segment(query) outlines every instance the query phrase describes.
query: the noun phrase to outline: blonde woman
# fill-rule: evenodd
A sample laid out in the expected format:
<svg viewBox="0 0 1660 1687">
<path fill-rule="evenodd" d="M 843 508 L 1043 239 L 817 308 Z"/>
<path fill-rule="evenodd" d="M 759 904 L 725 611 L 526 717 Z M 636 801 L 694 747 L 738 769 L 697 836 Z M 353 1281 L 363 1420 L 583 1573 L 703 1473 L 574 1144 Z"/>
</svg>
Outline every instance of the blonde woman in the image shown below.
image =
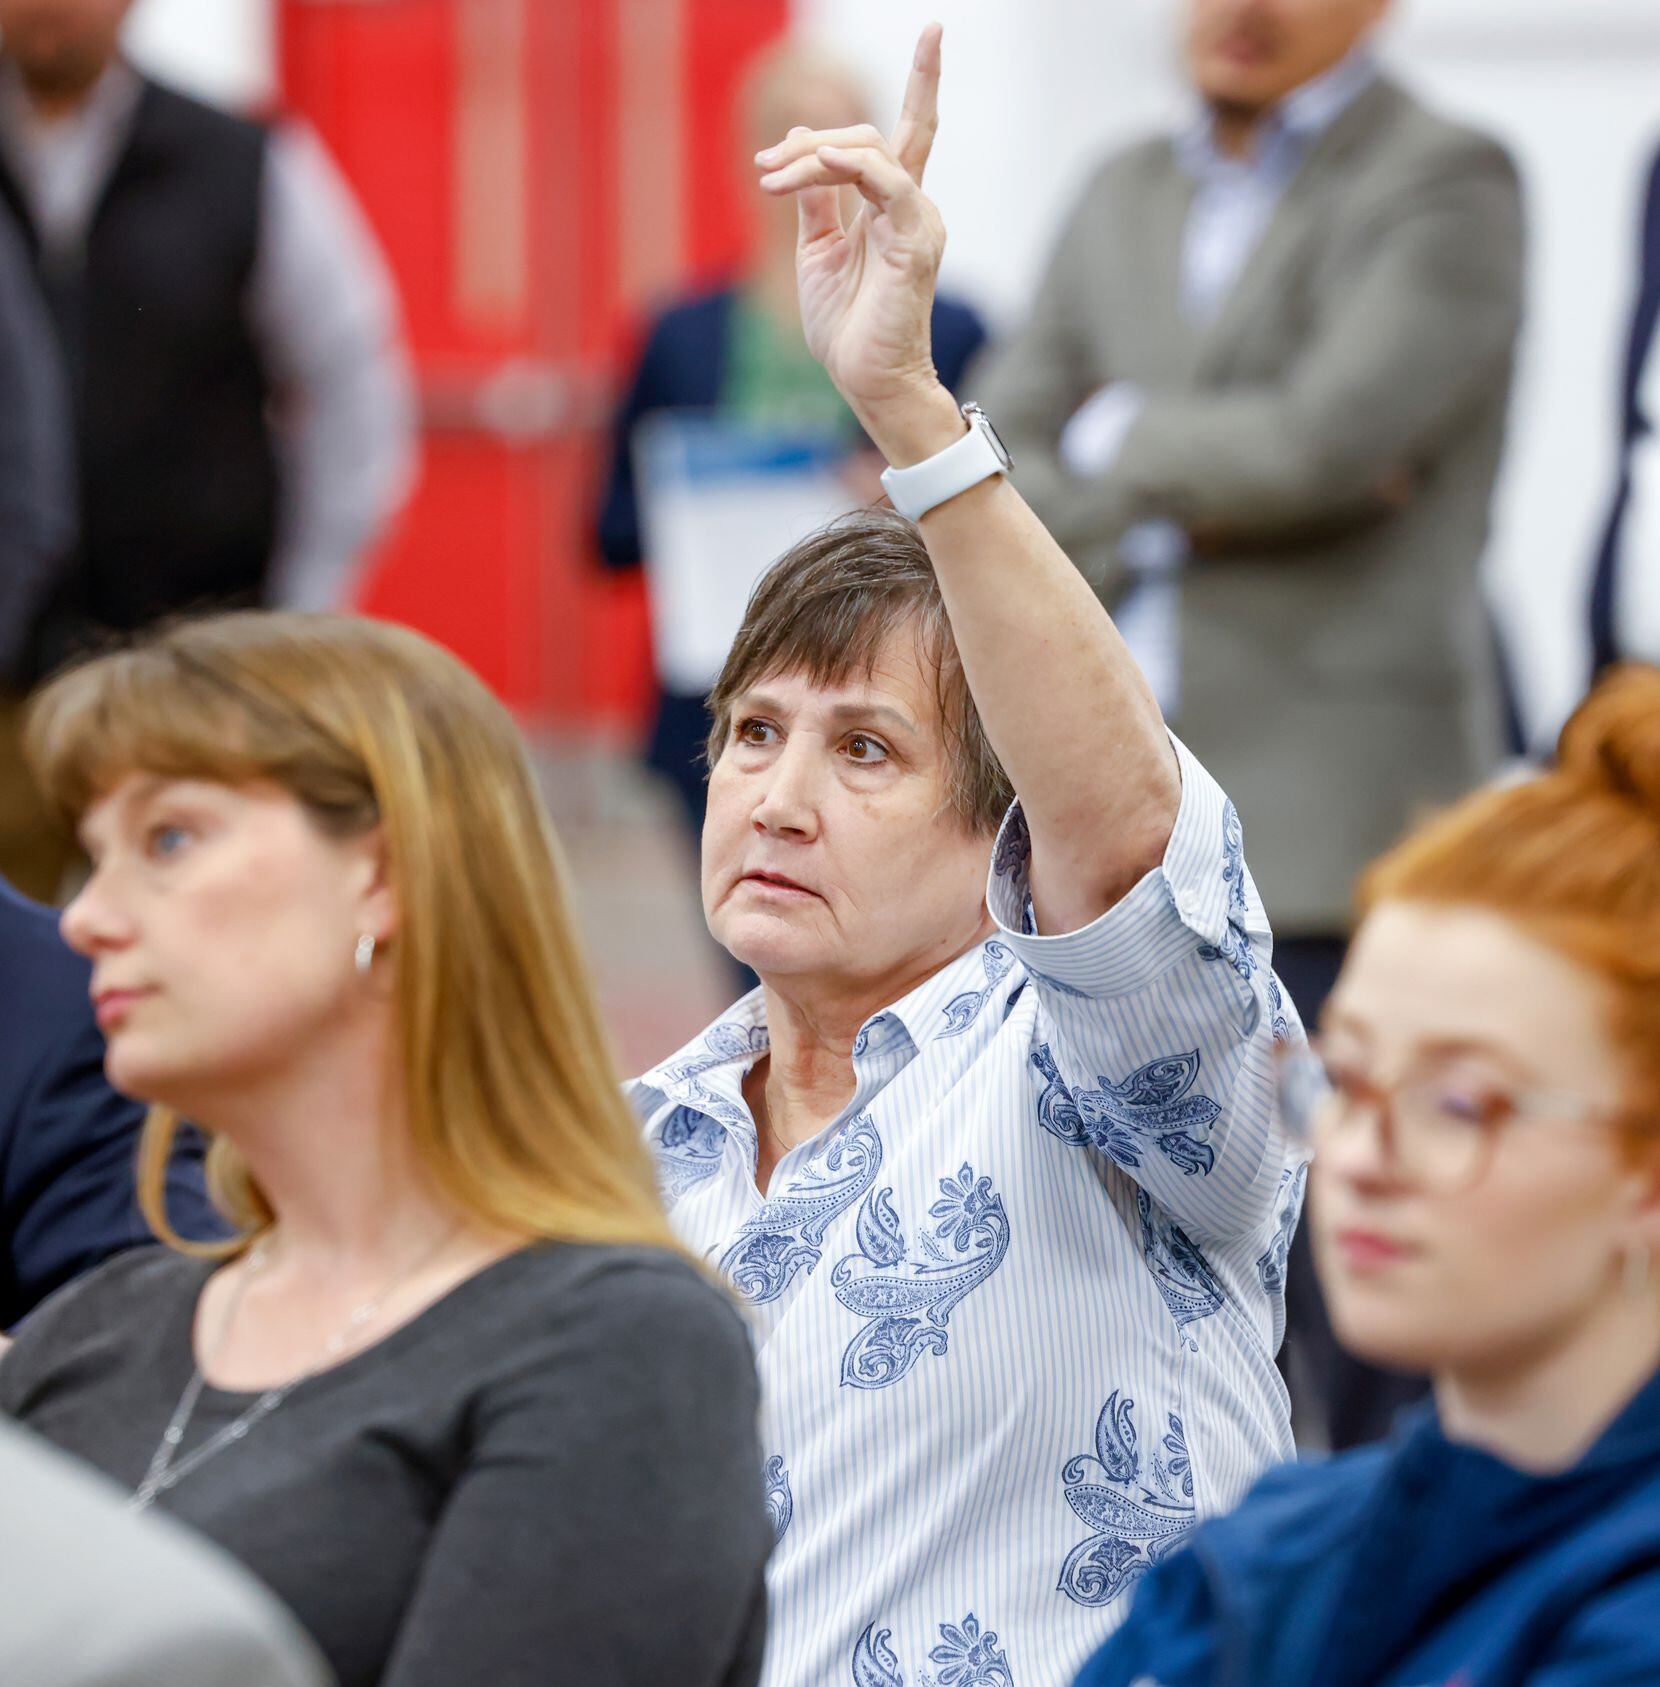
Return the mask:
<svg viewBox="0 0 1660 1687">
<path fill-rule="evenodd" d="M 174 1247 L 120 1258 L 60 1293 L 27 1322 L 0 1368 L 0 1408 L 227 1547 L 290 1605 L 346 1687 L 579 1682 L 585 1687 L 734 1687 L 757 1679 L 764 1636 L 763 1570 L 769 1539 L 754 1425 L 757 1387 L 740 1318 L 671 1242 L 645 1151 L 609 1061 L 546 824 L 509 716 L 461 665 L 413 632 L 343 618 L 233 614 L 181 626 L 60 677 L 35 704 L 29 745 L 46 789 L 78 830 L 94 869 L 62 928 L 93 964 L 92 987 L 114 1084 L 155 1104 L 142 1148 L 142 1193 L 153 1228 Z M 181 1116 L 209 1132 L 209 1180 L 241 1234 L 212 1258 L 179 1242 L 163 1209 L 161 1174 Z"/>
<path fill-rule="evenodd" d="M 1269 1474 L 1233 1515 L 1205 1523 L 1144 1576 L 1126 1623 L 1082 1675 L 1078 1687 L 1640 1687 L 1660 1681 L 1660 1136 L 1660 671 L 1616 670 L 1566 728 L 1558 768 L 1523 785 L 1479 792 L 1420 830 L 1375 865 L 1362 883 L 1363 923 L 1324 1016 L 1317 1057 L 1287 1063 L 1286 1101 L 1314 1134 L 1312 1217 L 1316 1257 L 1338 1336 L 1363 1359 L 1433 1376 L 1434 1403 L 1402 1423 L 1393 1443 Z M 1132 1495 L 1114 1501 L 1127 1530 L 1139 1515 Z M 1118 1444 L 1109 1431 L 1099 1451 L 1110 1477 Z"/>
</svg>

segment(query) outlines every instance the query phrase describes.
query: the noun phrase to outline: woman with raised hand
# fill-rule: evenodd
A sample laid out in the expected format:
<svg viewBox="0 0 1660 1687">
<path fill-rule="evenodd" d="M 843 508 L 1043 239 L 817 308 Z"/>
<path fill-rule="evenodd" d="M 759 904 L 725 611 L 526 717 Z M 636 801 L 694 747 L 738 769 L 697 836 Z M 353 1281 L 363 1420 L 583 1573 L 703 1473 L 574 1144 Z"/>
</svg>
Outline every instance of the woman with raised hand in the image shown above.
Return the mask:
<svg viewBox="0 0 1660 1687">
<path fill-rule="evenodd" d="M 1267 1476 L 1233 1515 L 1205 1524 L 1142 1583 L 1125 1626 L 1083 1672 L 1079 1687 L 1629 1687 L 1660 1681 L 1660 1058 L 1660 670 L 1617 669 L 1566 727 L 1558 767 L 1521 785 L 1483 790 L 1427 824 L 1374 866 L 1362 882 L 1363 922 L 1325 1018 L 1312 1063 L 1289 1061 L 1283 1093 L 1314 1141 L 1312 1212 L 1316 1255 L 1338 1335 L 1360 1357 L 1433 1377 L 1433 1403 L 1402 1423 L 1392 1443 Z"/>
<path fill-rule="evenodd" d="M 92 877 L 62 918 L 66 937 L 88 957 L 112 1082 L 151 1103 L 140 1176 L 149 1222 L 172 1248 L 126 1254 L 69 1287 L 28 1320 L 0 1367 L 0 1409 L 219 1542 L 286 1600 L 347 1687 L 452 1687 L 461 1682 L 736 1686 L 757 1680 L 764 1637 L 763 1571 L 768 1545 L 750 1348 L 738 1314 L 675 1246 L 661 1212 L 646 1151 L 610 1064 L 549 830 L 511 718 L 467 670 L 414 632 L 332 616 L 233 614 L 186 624 L 68 672 L 40 696 L 29 727 L 33 764 L 92 858 Z M 210 1180 L 239 1235 L 219 1250 L 185 1246 L 169 1227 L 160 1179 L 181 1116 L 208 1132 Z"/>
</svg>

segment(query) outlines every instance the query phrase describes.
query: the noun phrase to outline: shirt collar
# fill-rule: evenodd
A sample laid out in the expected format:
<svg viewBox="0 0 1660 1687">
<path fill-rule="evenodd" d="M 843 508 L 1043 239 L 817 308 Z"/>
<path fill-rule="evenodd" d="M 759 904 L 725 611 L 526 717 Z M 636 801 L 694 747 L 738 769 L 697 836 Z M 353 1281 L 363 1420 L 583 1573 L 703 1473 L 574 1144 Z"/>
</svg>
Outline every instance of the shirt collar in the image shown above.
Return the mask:
<svg viewBox="0 0 1660 1687">
<path fill-rule="evenodd" d="M 1323 136 L 1378 76 L 1377 60 L 1369 47 L 1363 44 L 1322 74 L 1294 89 L 1267 118 L 1261 142 L 1251 160 L 1237 160 L 1221 154 L 1214 145 L 1214 123 L 1209 111 L 1201 111 L 1177 140 L 1178 159 L 1185 171 L 1199 181 L 1231 170 L 1247 175 L 1281 143 L 1289 143 L 1302 153 Z"/>
<path fill-rule="evenodd" d="M 1016 962 L 1009 945 L 993 937 L 973 947 L 865 1022 L 853 1043 L 854 1062 L 875 1061 L 897 1073 L 932 1041 L 964 1032 L 1006 984 Z M 680 1105 L 689 1106 L 752 1134 L 754 1124 L 742 1094 L 742 1079 L 770 1045 L 763 990 L 758 989 L 743 998 L 710 1027 L 663 1062 L 643 1074 L 639 1082 Z"/>
</svg>

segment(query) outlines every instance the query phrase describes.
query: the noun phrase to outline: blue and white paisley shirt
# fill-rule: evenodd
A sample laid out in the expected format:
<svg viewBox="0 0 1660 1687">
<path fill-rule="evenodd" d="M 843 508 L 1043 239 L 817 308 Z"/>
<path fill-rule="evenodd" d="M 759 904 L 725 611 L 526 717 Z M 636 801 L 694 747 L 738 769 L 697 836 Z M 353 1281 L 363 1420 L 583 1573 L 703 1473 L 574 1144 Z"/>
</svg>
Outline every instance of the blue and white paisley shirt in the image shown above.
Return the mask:
<svg viewBox="0 0 1660 1687">
<path fill-rule="evenodd" d="M 740 1080 L 768 1045 L 761 992 L 748 996 L 696 1041 L 632 1084 L 679 1235 L 727 1275 L 750 1309 L 764 1394 L 762 1432 L 776 1541 L 772 1570 L 768 1687 L 1060 1687 L 1124 1614 L 1126 1590 L 1177 1544 L 1196 1517 L 1230 1508 L 1264 1467 L 1291 1454 L 1287 1400 L 1272 1359 L 1282 1331 L 1284 1264 L 1303 1189 L 1302 1162 L 1275 1119 L 1273 1044 L 1302 1033 L 1269 968 L 1270 937 L 1230 801 L 1180 744 L 1183 795 L 1164 862 L 1095 923 L 1065 936 L 1036 935 L 1027 888 L 1028 836 L 1017 805 L 996 842 L 987 898 L 999 932 L 865 1024 L 854 1045 L 855 1095 L 839 1119 L 781 1161 L 765 1199 L 754 1185 L 757 1139 Z"/>
</svg>

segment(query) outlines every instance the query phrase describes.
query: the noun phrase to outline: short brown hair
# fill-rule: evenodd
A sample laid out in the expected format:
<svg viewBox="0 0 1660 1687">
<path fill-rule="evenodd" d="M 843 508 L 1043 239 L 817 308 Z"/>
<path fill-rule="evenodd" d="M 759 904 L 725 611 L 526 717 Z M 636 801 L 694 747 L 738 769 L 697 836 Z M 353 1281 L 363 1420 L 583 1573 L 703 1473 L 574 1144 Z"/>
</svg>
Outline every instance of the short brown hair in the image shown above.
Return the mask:
<svg viewBox="0 0 1660 1687">
<path fill-rule="evenodd" d="M 949 767 L 948 806 L 970 833 L 994 833 L 1013 798 L 1013 789 L 985 733 L 963 671 L 930 557 L 916 523 L 879 506 L 841 517 L 796 544 L 774 563 L 753 591 L 740 629 L 709 700 L 713 723 L 706 754 L 711 767 L 731 735 L 733 703 L 741 694 L 770 675 L 800 671 L 816 685 L 838 685 L 856 674 L 869 677 L 887 635 L 909 622 L 915 625 L 921 654 L 932 672 Z"/>
</svg>

